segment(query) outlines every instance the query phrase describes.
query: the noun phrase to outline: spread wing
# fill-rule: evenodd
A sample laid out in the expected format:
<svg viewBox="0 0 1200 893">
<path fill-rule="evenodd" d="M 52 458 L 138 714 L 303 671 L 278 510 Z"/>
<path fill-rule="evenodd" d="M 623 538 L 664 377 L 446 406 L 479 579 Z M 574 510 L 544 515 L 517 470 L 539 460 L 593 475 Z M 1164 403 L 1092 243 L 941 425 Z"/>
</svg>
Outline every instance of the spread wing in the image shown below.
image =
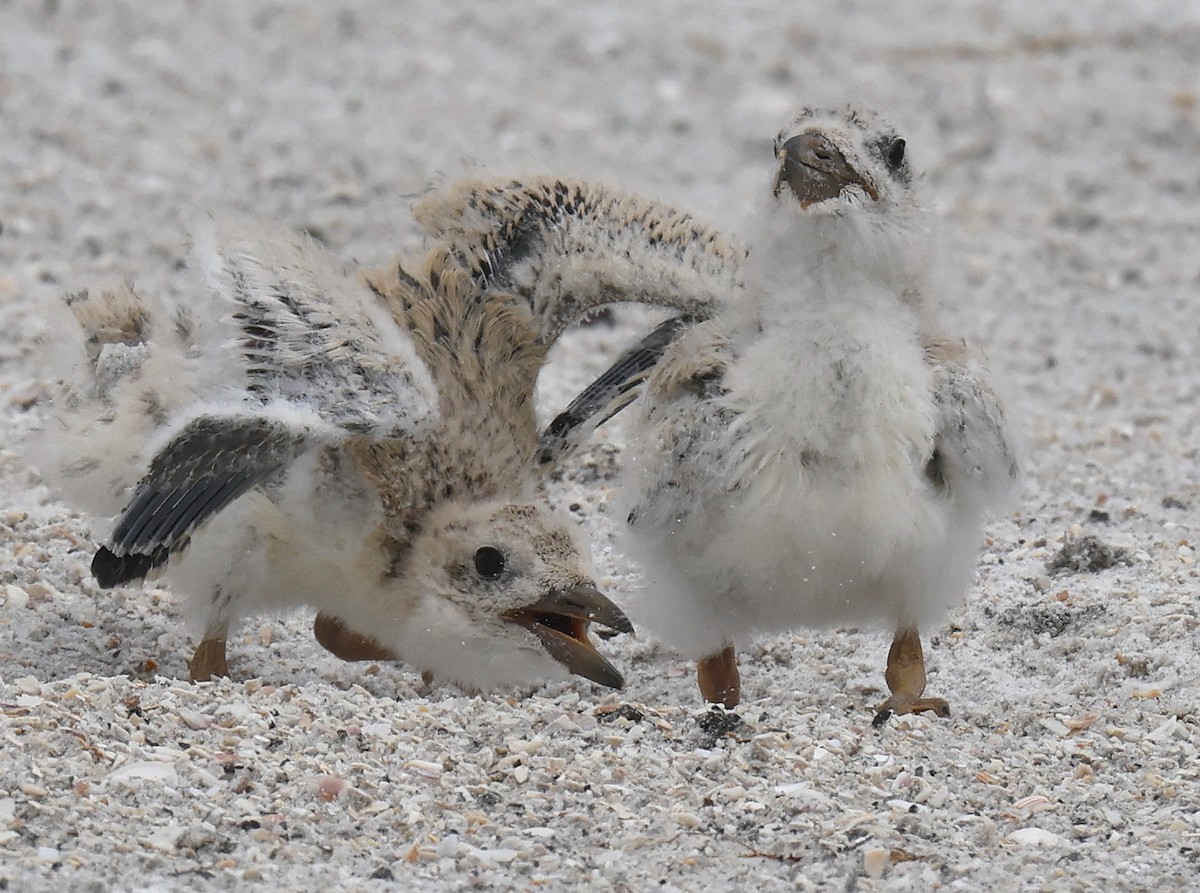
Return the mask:
<svg viewBox="0 0 1200 893">
<path fill-rule="evenodd" d="M 939 415 L 939 424 L 934 453 L 927 468 L 927 474 L 934 483 L 944 488 L 957 503 L 980 510 L 991 508 L 1010 492 L 1019 474 L 1014 446 L 1010 439 L 1003 409 L 997 396 L 970 361 L 966 351 L 961 345 L 950 342 L 931 341 L 926 347 L 926 355 L 934 370 L 934 395 Z"/>
<path fill-rule="evenodd" d="M 140 578 L 187 544 L 192 531 L 239 496 L 282 475 L 297 456 L 318 446 L 335 446 L 352 437 L 419 438 L 436 417 L 437 395 L 431 378 L 403 332 L 363 285 L 312 243 L 286 233 L 255 233 L 252 238 L 218 231 L 197 246 L 214 291 L 235 326 L 236 336 L 223 361 L 241 366 L 240 390 L 227 400 L 190 406 L 168 431 L 107 544 L 98 550 L 91 568 L 103 587 Z"/>
<path fill-rule="evenodd" d="M 583 314 L 610 303 L 636 302 L 676 309 L 680 315 L 662 324 L 623 354 L 549 425 L 539 442 L 538 457 L 543 464 L 559 460 L 637 396 L 647 376 L 672 341 L 692 323 L 710 317 L 741 288 L 741 268 L 746 255 L 745 247 L 682 211 L 595 185 L 553 178 L 466 181 L 422 202 L 413 212 L 419 224 L 440 241 L 485 294 L 511 293 L 528 306 L 544 343 L 550 343 Z"/>
<path fill-rule="evenodd" d="M 462 268 L 470 272 L 484 295 L 510 293 L 525 302 L 537 325 L 542 342 L 548 344 L 587 312 L 610 303 L 635 302 L 672 308 L 697 319 L 707 318 L 740 287 L 745 248 L 686 213 L 640 198 L 582 182 L 552 178 L 524 180 L 470 180 L 424 200 L 413 210 L 416 221 L 433 237 L 443 243 Z"/>
<path fill-rule="evenodd" d="M 226 301 L 226 312 L 237 326 L 238 349 L 246 369 L 247 393 L 264 401 L 279 400 L 309 408 L 323 419 L 348 430 L 380 433 L 415 430 L 435 415 L 438 397 L 430 375 L 408 336 L 375 295 L 338 259 L 307 239 L 283 230 L 262 232 L 242 223 L 237 229 L 219 224 L 197 242 L 197 252 L 215 296 Z"/>
</svg>

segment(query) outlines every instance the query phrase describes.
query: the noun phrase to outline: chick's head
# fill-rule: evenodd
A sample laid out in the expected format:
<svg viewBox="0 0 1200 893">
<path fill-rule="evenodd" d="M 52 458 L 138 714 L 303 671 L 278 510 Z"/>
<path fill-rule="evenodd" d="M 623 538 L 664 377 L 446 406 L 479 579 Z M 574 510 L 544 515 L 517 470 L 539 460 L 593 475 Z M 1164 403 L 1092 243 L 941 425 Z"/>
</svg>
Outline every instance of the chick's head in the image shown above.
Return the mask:
<svg viewBox="0 0 1200 893">
<path fill-rule="evenodd" d="M 621 674 L 597 651 L 587 634 L 592 622 L 620 632 L 633 632 L 626 615 L 595 588 L 582 550 L 569 525 L 543 506 L 490 501 L 466 506 L 454 503 L 436 510 L 415 541 L 404 567 L 420 602 L 409 623 L 416 623 L 428 647 L 417 661 L 410 645 L 402 656 L 433 671 L 435 676 L 448 677 L 472 687 L 483 688 L 577 675 L 616 689 L 624 686 Z"/>
<path fill-rule="evenodd" d="M 891 205 L 908 202 L 912 179 L 906 155 L 906 142 L 893 128 L 874 115 L 850 109 L 834 110 L 807 108 L 777 135 L 773 148 L 779 165 L 774 184 L 775 197 L 786 194 L 798 201 L 801 209 L 811 213 L 829 214 L 844 213 L 855 208 L 885 213 Z"/>
</svg>

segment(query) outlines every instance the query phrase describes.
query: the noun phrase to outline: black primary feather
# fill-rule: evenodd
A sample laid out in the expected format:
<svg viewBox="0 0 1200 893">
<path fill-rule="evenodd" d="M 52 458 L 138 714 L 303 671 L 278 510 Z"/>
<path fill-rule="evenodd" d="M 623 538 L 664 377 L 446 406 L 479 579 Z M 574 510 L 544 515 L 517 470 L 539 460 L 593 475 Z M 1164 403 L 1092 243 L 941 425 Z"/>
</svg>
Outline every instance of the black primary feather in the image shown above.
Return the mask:
<svg viewBox="0 0 1200 893">
<path fill-rule="evenodd" d="M 170 554 L 183 546 L 194 529 L 241 495 L 285 468 L 305 446 L 304 431 L 279 420 L 257 416 L 202 416 L 189 422 L 154 459 L 119 521 L 107 546 L 98 550 L 91 568 L 101 586 L 110 586 L 144 577 L 150 570 L 166 562 Z"/>
<path fill-rule="evenodd" d="M 166 562 L 171 554 L 169 549 L 163 548 L 158 549 L 149 554 L 134 554 L 118 556 L 106 547 L 99 547 L 91 564 L 91 571 L 101 588 L 111 588 L 122 583 L 140 579 L 146 576 L 150 571 Z"/>
<path fill-rule="evenodd" d="M 587 433 L 607 421 L 632 402 L 646 377 L 676 338 L 696 321 L 693 316 L 676 316 L 661 323 L 636 344 L 621 354 L 614 363 L 581 392 L 546 428 L 539 439 L 538 463 L 547 464 L 556 461 Z"/>
</svg>

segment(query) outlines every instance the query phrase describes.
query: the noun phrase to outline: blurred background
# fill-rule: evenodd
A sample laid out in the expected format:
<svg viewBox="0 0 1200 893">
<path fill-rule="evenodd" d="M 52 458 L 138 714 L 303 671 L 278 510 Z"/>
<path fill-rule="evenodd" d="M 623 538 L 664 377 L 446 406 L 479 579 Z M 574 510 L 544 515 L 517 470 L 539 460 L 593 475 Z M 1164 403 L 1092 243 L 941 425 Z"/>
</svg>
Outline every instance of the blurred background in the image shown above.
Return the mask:
<svg viewBox="0 0 1200 893">
<path fill-rule="evenodd" d="M 198 0 L 0 0 L 0 502 L 0 583 L 14 583 L 0 609 L 0 672 L 56 681 L 79 671 L 148 680 L 140 696 L 174 696 L 189 643 L 173 595 L 153 588 L 118 598 L 98 591 L 87 572 L 92 522 L 53 503 L 16 444 L 37 426 L 57 357 L 79 348 L 50 333 L 46 320 L 64 293 L 131 278 L 139 292 L 185 299 L 197 285 L 184 267 L 191 222 L 209 208 L 233 208 L 308 231 L 342 256 L 369 265 L 422 248 L 407 209 L 424 191 L 467 175 L 551 173 L 601 180 L 681 206 L 736 234 L 772 177 L 771 138 L 801 105 L 854 103 L 876 108 L 900 130 L 933 211 L 938 272 L 949 328 L 981 347 L 1024 435 L 1025 489 L 1010 515 L 992 525 L 974 595 L 930 640 L 931 685 L 954 701 L 957 721 L 933 732 L 861 740 L 864 708 L 880 690 L 884 635 L 821 631 L 768 641 L 743 659 L 744 689 L 769 700 L 770 723 L 811 735 L 786 773 L 760 780 L 767 791 L 819 749 L 843 766 L 842 789 L 805 801 L 781 826 L 747 808 L 741 819 L 771 842 L 802 820 L 795 837 L 838 854 L 839 890 L 861 879 L 861 860 L 840 822 L 856 810 L 883 816 L 894 767 L 874 770 L 869 748 L 912 747 L 906 760 L 944 762 L 949 803 L 904 841 L 899 820 L 879 819 L 881 845 L 930 849 L 965 890 L 992 889 L 1027 870 L 1047 881 L 1106 854 L 1111 867 L 1153 864 L 1150 876 L 1193 885 L 1197 843 L 1197 576 L 1194 557 L 1200 500 L 1200 324 L 1200 3 L 1040 0 L 655 2 L 202 2 Z M 400 667 L 374 676 L 316 653 L 302 618 L 247 624 L 236 658 L 238 676 L 302 684 L 313 698 L 337 704 L 350 692 L 416 699 L 417 679 Z M 606 644 L 632 682 L 623 697 L 691 729 L 691 667 L 643 639 Z M 542 382 L 541 409 L 551 415 L 636 335 L 643 316 L 622 310 L 614 322 L 570 334 Z M 606 483 L 620 440 L 619 426 L 587 475 L 552 486 L 551 498 L 587 519 L 605 586 L 619 603 L 634 591 L 629 565 L 610 549 Z M 1067 866 L 1067 849 L 1022 850 L 1006 838 L 1013 802 L 1037 791 L 1064 807 L 1038 819 L 1088 859 Z M 1089 534 L 1124 552 L 1130 564 L 1053 576 L 1046 565 L 1064 544 Z M 664 795 L 654 773 L 638 816 L 648 827 L 681 804 L 710 817 L 703 790 Z M 419 703 L 447 728 L 462 727 L 461 699 L 440 688 Z M 725 843 L 699 863 L 733 874 L 755 870 L 742 848 Z M 670 825 L 639 856 L 673 871 L 679 865 Z M 537 703 L 575 714 L 590 709 L 571 688 L 548 689 Z M 647 754 L 696 748 L 686 733 L 661 731 Z M 334 860 L 363 876 L 375 869 L 343 838 Z M 295 878 L 331 849 L 300 849 Z M 504 701 L 468 702 L 483 724 Z M 45 810 L 44 835 L 68 827 Z M 1074 773 L 1081 759 L 1107 790 Z M 56 807 L 75 809 L 69 787 Z"/>
</svg>

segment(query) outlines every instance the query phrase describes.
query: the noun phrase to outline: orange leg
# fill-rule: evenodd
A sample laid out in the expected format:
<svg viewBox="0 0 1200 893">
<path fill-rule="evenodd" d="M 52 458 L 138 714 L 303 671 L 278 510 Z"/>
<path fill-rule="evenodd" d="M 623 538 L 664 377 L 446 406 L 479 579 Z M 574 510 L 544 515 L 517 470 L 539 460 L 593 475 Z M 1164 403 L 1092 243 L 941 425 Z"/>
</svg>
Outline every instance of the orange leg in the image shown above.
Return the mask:
<svg viewBox="0 0 1200 893">
<path fill-rule="evenodd" d="M 740 680 L 734 647 L 730 645 L 717 653 L 701 659 L 697 665 L 697 678 L 702 695 L 706 702 L 721 704 L 730 710 L 740 704 Z"/>
<path fill-rule="evenodd" d="M 193 682 L 211 681 L 213 677 L 226 677 L 230 676 L 226 654 L 226 640 L 223 635 L 219 636 L 206 635 L 204 639 L 199 643 L 189 664 L 190 677 Z"/>
<path fill-rule="evenodd" d="M 339 658 L 346 661 L 396 661 L 400 659 L 391 651 L 370 638 L 351 631 L 337 618 L 320 612 L 314 620 L 314 635 L 320 645 Z"/>
<path fill-rule="evenodd" d="M 892 695 L 877 707 L 873 725 L 880 726 L 893 714 L 901 714 L 930 711 L 941 717 L 950 716 L 949 702 L 941 698 L 923 698 L 926 680 L 923 652 L 918 631 L 913 627 L 901 625 L 897 630 L 888 654 L 885 679 Z"/>
</svg>

